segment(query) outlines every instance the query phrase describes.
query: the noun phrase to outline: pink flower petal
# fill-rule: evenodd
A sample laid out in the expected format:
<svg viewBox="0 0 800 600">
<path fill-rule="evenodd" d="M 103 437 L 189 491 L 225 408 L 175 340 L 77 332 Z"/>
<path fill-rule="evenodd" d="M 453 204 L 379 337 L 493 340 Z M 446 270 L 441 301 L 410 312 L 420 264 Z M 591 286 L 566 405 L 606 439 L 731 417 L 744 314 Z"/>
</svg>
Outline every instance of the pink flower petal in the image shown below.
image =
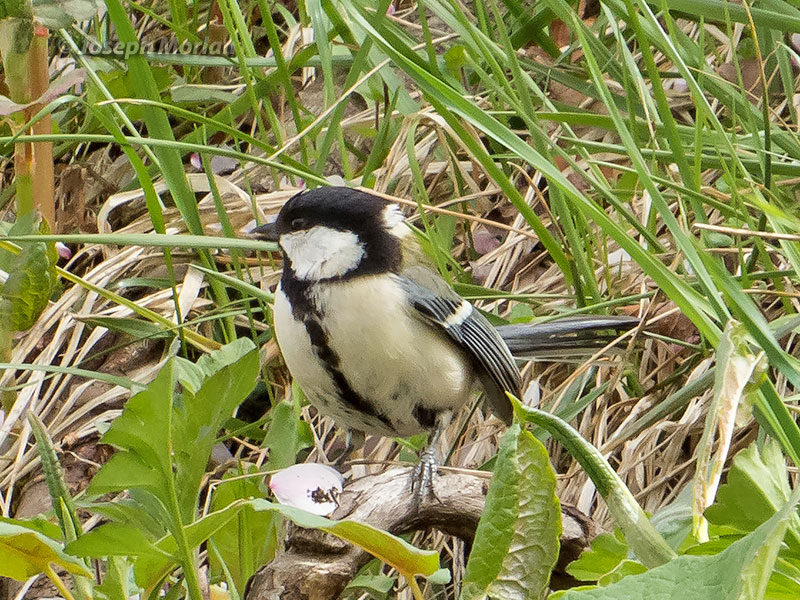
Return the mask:
<svg viewBox="0 0 800 600">
<path fill-rule="evenodd" d="M 343 476 L 330 466 L 311 463 L 303 463 L 286 468 L 274 474 L 271 479 L 269 486 L 276 498 L 280 503 L 302 509 L 315 514 L 326 516 L 332 513 L 338 506 L 338 499 L 342 490 Z"/>
</svg>

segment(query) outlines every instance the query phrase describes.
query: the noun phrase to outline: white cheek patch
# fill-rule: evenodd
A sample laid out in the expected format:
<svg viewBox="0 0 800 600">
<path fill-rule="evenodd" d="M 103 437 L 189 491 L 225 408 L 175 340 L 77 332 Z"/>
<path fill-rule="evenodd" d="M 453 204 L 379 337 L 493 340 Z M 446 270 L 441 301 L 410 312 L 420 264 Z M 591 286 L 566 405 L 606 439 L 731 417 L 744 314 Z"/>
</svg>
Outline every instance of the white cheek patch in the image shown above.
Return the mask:
<svg viewBox="0 0 800 600">
<path fill-rule="evenodd" d="M 396 237 L 400 238 L 404 237 L 410 233 L 410 228 L 406 225 L 404 216 L 400 210 L 398 204 L 390 204 L 383 210 L 382 217 L 387 230 Z"/>
<path fill-rule="evenodd" d="M 300 280 L 315 280 L 341 276 L 356 268 L 360 263 L 365 253 L 364 246 L 354 233 L 341 231 L 323 226 L 316 226 L 307 230 L 285 234 L 280 237 L 279 243 L 295 274 Z"/>
</svg>

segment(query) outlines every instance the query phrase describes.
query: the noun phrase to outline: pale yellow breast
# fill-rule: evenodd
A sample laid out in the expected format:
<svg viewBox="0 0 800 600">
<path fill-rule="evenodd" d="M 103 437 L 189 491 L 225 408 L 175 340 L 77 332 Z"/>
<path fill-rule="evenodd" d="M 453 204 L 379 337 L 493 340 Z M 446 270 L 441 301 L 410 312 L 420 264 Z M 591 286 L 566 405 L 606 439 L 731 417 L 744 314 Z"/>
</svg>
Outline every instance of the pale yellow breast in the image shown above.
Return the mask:
<svg viewBox="0 0 800 600">
<path fill-rule="evenodd" d="M 277 293 L 275 306 L 276 333 L 288 367 L 311 401 L 322 411 L 352 427 L 386 435 L 409 436 L 423 429 L 413 414 L 417 406 L 438 410 L 457 409 L 468 400 L 473 380 L 468 359 L 444 334 L 438 336 L 431 327 L 412 316 L 408 309 L 404 291 L 390 277 L 366 276 L 316 287 L 316 304 L 326 308 L 322 321 L 331 347 L 339 357 L 339 367 L 353 389 L 381 411 L 393 428 L 389 432 L 383 424 L 367 419 L 358 424 L 351 410 L 336 398 L 336 388 L 314 355 L 305 327 L 292 319 L 287 300 L 282 292 Z"/>
</svg>

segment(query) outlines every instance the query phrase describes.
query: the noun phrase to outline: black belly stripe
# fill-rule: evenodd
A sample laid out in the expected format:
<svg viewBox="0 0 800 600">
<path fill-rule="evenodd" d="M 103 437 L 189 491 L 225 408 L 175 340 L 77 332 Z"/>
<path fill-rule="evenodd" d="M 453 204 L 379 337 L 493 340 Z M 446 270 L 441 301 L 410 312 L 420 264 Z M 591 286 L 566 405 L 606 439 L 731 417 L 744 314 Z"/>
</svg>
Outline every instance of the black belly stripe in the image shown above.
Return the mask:
<svg viewBox="0 0 800 600">
<path fill-rule="evenodd" d="M 341 370 L 341 360 L 337 353 L 330 347 L 328 337 L 320 322 L 322 314 L 315 302 L 312 300 L 310 287 L 309 283 L 296 279 L 289 266 L 285 264 L 281 287 L 291 304 L 293 317 L 303 323 L 314 351 L 324 366 L 336 386 L 339 400 L 358 412 L 376 418 L 390 429 L 394 429 L 390 420 L 369 401 L 353 389 L 346 377 Z"/>
<path fill-rule="evenodd" d="M 340 358 L 328 343 L 328 338 L 323 328 L 315 317 L 306 317 L 303 322 L 315 352 L 322 362 L 337 387 L 339 398 L 358 412 L 377 418 L 389 428 L 394 429 L 393 425 L 385 415 L 377 411 L 375 406 L 360 394 L 354 390 L 340 368 Z"/>
</svg>

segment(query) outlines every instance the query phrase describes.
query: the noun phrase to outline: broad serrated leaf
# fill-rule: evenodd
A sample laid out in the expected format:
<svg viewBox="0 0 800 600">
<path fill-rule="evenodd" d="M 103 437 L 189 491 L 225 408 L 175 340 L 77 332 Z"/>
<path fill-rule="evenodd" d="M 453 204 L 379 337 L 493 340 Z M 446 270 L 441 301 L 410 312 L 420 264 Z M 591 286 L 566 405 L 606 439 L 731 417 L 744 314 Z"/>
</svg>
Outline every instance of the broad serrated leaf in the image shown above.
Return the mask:
<svg viewBox="0 0 800 600">
<path fill-rule="evenodd" d="M 194 517 L 200 482 L 218 432 L 233 410 L 254 386 L 258 370 L 258 353 L 251 340 L 244 339 L 235 341 L 201 360 L 191 370 L 192 387 L 200 386 L 196 393 L 186 388 L 181 396 L 174 396 L 175 360 L 170 360 L 146 389 L 133 396 L 102 438 L 102 442 L 116 447 L 119 451 L 100 470 L 90 485 L 87 493 L 95 495 L 135 488 L 149 492 L 162 506 L 158 511 L 158 515 L 167 515 L 173 499 L 170 490 L 175 490 L 183 523 L 191 523 Z M 209 375 L 200 380 L 200 373 Z M 179 525 L 171 523 L 170 530 Z"/>
<path fill-rule="evenodd" d="M 259 355 L 251 339 L 242 338 L 203 358 L 196 363 L 208 375 L 195 395 L 186 390 L 176 405 L 171 437 L 175 462 L 175 476 L 178 499 L 184 522 L 191 522 L 196 508 L 199 486 L 219 431 L 235 409 L 255 386 L 259 368 Z"/>
<path fill-rule="evenodd" d="M 91 578 L 92 574 L 79 560 L 64 553 L 59 542 L 44 535 L 38 530 L 7 522 L 0 522 L 0 576 L 7 577 L 21 581 L 38 574 L 49 572 L 53 566 L 60 567 L 73 574 Z"/>
<path fill-rule="evenodd" d="M 639 575 L 629 575 L 617 583 L 604 587 L 583 591 L 571 590 L 559 597 L 563 600 L 682 600 L 742 600 L 747 599 L 760 600 L 763 596 L 787 527 L 796 510 L 800 492 L 799 487 L 787 503 L 777 513 L 751 533 L 735 542 L 718 554 L 699 556 L 681 556 Z"/>
<path fill-rule="evenodd" d="M 486 596 L 505 599 L 526 599 L 543 597 L 551 571 L 558 557 L 561 527 L 559 503 L 555 494 L 556 479 L 545 448 L 529 433 L 514 425 L 504 437 L 499 450 L 497 463 L 482 517 L 479 524 L 463 584 L 462 598 L 468 599 Z"/>
<path fill-rule="evenodd" d="M 776 513 L 788 500 L 791 494 L 785 458 L 776 442 L 769 440 L 759 449 L 758 444 L 753 443 L 735 456 L 725 484 L 721 486 L 717 494 L 715 503 L 706 509 L 705 516 L 710 523 L 723 526 L 732 527 L 744 532 L 752 531 Z M 794 554 L 800 556 L 800 519 L 795 514 L 790 523 L 786 538 L 786 542 Z"/>
<path fill-rule="evenodd" d="M 173 398 L 173 362 L 169 361 L 145 390 L 136 394 L 129 399 L 122 413 L 111 425 L 109 429 L 101 438 L 101 442 L 114 446 L 119 450 L 100 470 L 93 479 L 87 491 L 88 495 L 100 495 L 132 488 L 140 488 L 148 491 L 161 501 L 164 506 L 170 506 L 169 491 L 172 486 L 169 480 L 172 476 L 172 460 L 170 450 L 170 427 Z"/>
</svg>

